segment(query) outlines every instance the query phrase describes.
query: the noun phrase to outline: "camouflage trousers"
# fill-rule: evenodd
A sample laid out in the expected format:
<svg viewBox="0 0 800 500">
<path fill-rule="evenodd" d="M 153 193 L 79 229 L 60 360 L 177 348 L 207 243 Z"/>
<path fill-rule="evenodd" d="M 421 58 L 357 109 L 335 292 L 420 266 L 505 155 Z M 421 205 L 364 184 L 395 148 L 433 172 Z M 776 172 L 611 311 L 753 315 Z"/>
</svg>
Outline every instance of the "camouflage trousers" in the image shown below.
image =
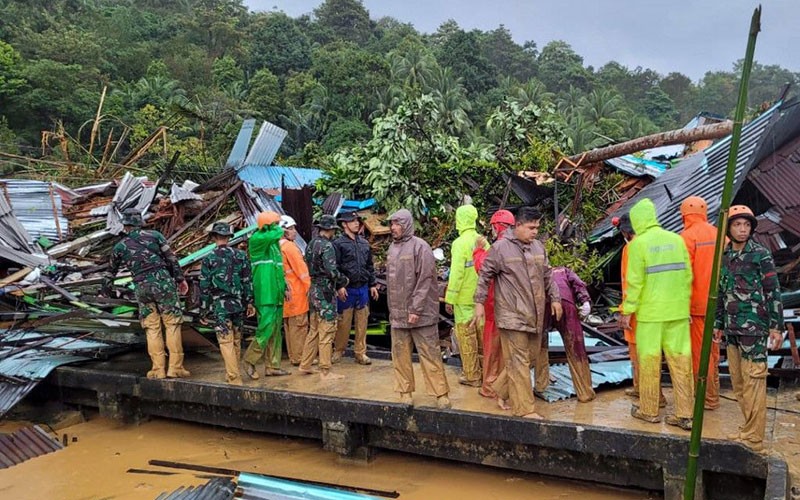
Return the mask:
<svg viewBox="0 0 800 500">
<path fill-rule="evenodd" d="M 165 271 L 159 271 L 147 277 L 146 281 L 134 283 L 134 291 L 139 309 L 139 314 L 141 319 L 145 318 L 154 312 L 182 317 L 182 311 L 178 292 L 173 278 Z"/>
</svg>

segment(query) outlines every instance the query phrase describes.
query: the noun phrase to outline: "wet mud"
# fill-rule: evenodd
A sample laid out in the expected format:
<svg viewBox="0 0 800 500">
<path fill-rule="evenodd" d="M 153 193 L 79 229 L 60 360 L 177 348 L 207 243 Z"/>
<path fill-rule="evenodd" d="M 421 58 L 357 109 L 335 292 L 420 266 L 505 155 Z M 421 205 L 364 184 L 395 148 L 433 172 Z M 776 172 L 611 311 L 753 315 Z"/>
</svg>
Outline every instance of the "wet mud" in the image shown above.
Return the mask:
<svg viewBox="0 0 800 500">
<path fill-rule="evenodd" d="M 169 420 L 155 419 L 137 426 L 123 424 L 93 416 L 90 421 L 58 431 L 69 435 L 70 442 L 67 448 L 0 471 L 0 497 L 18 499 L 100 500 L 105 499 L 151 499 L 180 487 L 202 484 L 209 480 L 200 473 L 150 466 L 147 461 L 154 459 L 189 463 L 215 467 L 400 492 L 400 499 L 557 499 L 580 498 L 584 500 L 629 499 L 651 499 L 659 496 L 647 492 L 617 489 L 586 483 L 565 481 L 529 474 L 382 451 L 369 464 L 340 459 L 336 454 L 322 450 L 319 442 L 237 431 Z M 5 421 L 0 426 L 0 432 L 10 432 L 20 425 Z M 144 469 L 168 474 L 128 473 L 128 469 Z"/>
</svg>

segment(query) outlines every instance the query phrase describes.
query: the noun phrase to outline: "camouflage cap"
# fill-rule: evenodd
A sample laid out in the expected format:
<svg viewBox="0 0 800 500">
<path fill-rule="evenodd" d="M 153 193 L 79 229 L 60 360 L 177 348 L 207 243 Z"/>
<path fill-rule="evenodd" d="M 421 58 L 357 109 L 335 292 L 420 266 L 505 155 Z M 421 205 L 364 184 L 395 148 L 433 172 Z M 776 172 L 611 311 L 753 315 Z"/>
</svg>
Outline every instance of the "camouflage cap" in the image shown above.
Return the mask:
<svg viewBox="0 0 800 500">
<path fill-rule="evenodd" d="M 227 236 L 232 236 L 233 234 L 230 224 L 221 221 L 219 222 L 215 222 L 212 227 L 210 234 L 212 235 Z"/>
<path fill-rule="evenodd" d="M 334 229 L 338 228 L 337 224 L 336 219 L 333 215 L 323 215 L 315 225 L 317 227 L 324 230 Z"/>
<path fill-rule="evenodd" d="M 137 209 L 133 208 L 129 208 L 123 211 L 121 220 L 123 225 L 128 226 L 141 227 L 143 224 L 143 218 L 141 213 Z"/>
</svg>

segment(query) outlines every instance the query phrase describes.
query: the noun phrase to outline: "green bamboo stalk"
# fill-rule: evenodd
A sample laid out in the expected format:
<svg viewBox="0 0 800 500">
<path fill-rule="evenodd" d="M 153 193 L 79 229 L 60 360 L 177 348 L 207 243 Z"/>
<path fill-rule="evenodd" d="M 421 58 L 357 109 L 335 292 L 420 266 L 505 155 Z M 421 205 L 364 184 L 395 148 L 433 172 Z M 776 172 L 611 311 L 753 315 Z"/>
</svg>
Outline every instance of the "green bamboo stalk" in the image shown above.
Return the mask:
<svg viewBox="0 0 800 500">
<path fill-rule="evenodd" d="M 711 285 L 708 298 L 697 386 L 696 385 L 693 421 L 684 491 L 684 500 L 694 500 L 695 494 L 697 468 L 701 442 L 708 368 L 712 341 L 714 320 L 716 312 L 719 276 L 725 235 L 727 226 L 728 214 L 732 196 L 734 178 L 745 109 L 747 105 L 748 86 L 757 36 L 760 30 L 761 5 L 754 10 L 751 21 L 745 59 L 741 77 L 737 107 L 735 112 L 732 136 L 727 164 L 727 169 L 717 223 L 718 231 L 715 250 L 714 264 L 712 268 Z"/>
</svg>

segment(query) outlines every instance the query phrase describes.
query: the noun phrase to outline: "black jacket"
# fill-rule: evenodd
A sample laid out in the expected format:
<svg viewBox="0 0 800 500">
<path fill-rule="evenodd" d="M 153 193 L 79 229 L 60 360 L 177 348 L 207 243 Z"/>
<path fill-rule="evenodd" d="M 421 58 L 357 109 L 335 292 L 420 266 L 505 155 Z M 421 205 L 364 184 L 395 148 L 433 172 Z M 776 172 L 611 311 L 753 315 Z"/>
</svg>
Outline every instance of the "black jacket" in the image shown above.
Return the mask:
<svg viewBox="0 0 800 500">
<path fill-rule="evenodd" d="M 342 234 L 332 242 L 336 253 L 337 265 L 340 271 L 349 279 L 349 283 L 348 287 L 357 288 L 367 285 L 373 287 L 376 283 L 373 260 L 370 245 L 363 237 L 357 235 L 355 241 L 345 234 Z"/>
</svg>

